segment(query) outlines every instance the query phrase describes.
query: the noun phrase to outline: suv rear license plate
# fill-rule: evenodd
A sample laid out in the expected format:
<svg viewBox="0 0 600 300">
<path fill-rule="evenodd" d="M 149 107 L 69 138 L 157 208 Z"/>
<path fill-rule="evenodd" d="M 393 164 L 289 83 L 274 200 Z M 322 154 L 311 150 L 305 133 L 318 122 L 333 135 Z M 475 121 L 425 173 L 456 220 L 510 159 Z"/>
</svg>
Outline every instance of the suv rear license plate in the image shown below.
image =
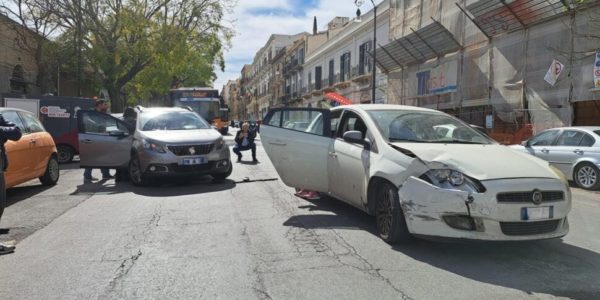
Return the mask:
<svg viewBox="0 0 600 300">
<path fill-rule="evenodd" d="M 193 158 L 185 158 L 181 160 L 180 165 L 196 165 L 203 164 L 207 162 L 205 157 L 197 157 Z"/>
<path fill-rule="evenodd" d="M 521 219 L 524 220 L 544 220 L 553 218 L 553 206 L 548 206 L 550 207 L 532 207 L 522 208 L 521 211 Z"/>
</svg>

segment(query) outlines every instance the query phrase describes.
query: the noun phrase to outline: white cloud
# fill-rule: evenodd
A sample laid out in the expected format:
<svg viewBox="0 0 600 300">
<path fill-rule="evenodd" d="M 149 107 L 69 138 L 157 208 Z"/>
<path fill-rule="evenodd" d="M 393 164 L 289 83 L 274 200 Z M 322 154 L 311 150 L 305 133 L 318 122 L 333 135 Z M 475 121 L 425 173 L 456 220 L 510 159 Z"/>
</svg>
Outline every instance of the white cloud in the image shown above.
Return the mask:
<svg viewBox="0 0 600 300">
<path fill-rule="evenodd" d="M 225 54 L 225 72 L 217 72 L 218 77 L 213 86 L 220 90 L 227 81 L 238 78 L 244 64 L 251 64 L 255 54 L 260 48 L 264 46 L 271 34 L 296 34 L 304 31 L 312 33 L 313 17 L 317 16 L 318 30 L 324 30 L 328 22 L 336 16 L 354 17 L 357 8 L 352 0 L 319 0 L 316 7 L 309 7 L 303 10 L 297 5 L 293 5 L 292 0 L 240 0 L 232 15 L 229 19 L 235 20 L 234 26 L 236 34 L 232 41 L 232 47 Z M 254 14 L 257 10 L 266 11 L 278 11 L 278 14 L 260 15 Z M 366 1 L 361 10 L 366 12 L 372 9 L 371 1 Z M 375 3 L 379 3 L 384 0 L 376 0 Z M 286 11 L 290 14 L 281 13 Z"/>
</svg>

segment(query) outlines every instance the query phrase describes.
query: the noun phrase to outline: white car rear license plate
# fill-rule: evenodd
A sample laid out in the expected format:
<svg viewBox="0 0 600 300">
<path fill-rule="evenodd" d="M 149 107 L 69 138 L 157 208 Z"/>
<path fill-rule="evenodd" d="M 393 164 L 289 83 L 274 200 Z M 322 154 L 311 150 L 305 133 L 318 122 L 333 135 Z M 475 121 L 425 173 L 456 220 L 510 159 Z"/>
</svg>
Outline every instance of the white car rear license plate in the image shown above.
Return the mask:
<svg viewBox="0 0 600 300">
<path fill-rule="evenodd" d="M 522 220 L 542 220 L 551 219 L 553 216 L 553 208 L 554 207 L 551 206 L 547 207 L 532 207 L 522 208 Z"/>
<path fill-rule="evenodd" d="M 180 163 L 180 165 L 196 165 L 203 164 L 207 162 L 205 157 L 196 157 L 192 158 L 184 158 Z"/>
</svg>

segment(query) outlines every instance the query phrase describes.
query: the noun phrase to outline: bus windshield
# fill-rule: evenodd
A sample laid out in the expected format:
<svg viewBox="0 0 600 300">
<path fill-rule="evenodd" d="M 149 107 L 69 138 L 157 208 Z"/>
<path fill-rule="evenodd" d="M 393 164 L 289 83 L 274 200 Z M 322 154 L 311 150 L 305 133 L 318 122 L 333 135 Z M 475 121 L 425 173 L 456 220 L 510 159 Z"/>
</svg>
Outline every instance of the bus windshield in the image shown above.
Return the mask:
<svg viewBox="0 0 600 300">
<path fill-rule="evenodd" d="M 206 121 L 211 122 L 216 118 L 220 118 L 220 104 L 218 99 L 187 98 L 185 99 L 179 98 L 181 99 L 174 99 L 174 106 L 188 106 L 206 120 Z"/>
</svg>

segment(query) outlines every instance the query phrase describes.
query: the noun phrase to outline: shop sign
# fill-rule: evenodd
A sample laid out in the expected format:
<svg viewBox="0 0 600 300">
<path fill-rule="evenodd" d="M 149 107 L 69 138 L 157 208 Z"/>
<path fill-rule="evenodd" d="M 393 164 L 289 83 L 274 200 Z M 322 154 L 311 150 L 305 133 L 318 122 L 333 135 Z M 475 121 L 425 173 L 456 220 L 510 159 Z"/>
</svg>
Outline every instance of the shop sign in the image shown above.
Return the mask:
<svg viewBox="0 0 600 300">
<path fill-rule="evenodd" d="M 457 61 L 453 60 L 442 64 L 436 67 L 416 73 L 418 86 L 417 91 L 417 95 L 421 96 L 437 94 L 442 94 L 457 91 Z"/>
</svg>

